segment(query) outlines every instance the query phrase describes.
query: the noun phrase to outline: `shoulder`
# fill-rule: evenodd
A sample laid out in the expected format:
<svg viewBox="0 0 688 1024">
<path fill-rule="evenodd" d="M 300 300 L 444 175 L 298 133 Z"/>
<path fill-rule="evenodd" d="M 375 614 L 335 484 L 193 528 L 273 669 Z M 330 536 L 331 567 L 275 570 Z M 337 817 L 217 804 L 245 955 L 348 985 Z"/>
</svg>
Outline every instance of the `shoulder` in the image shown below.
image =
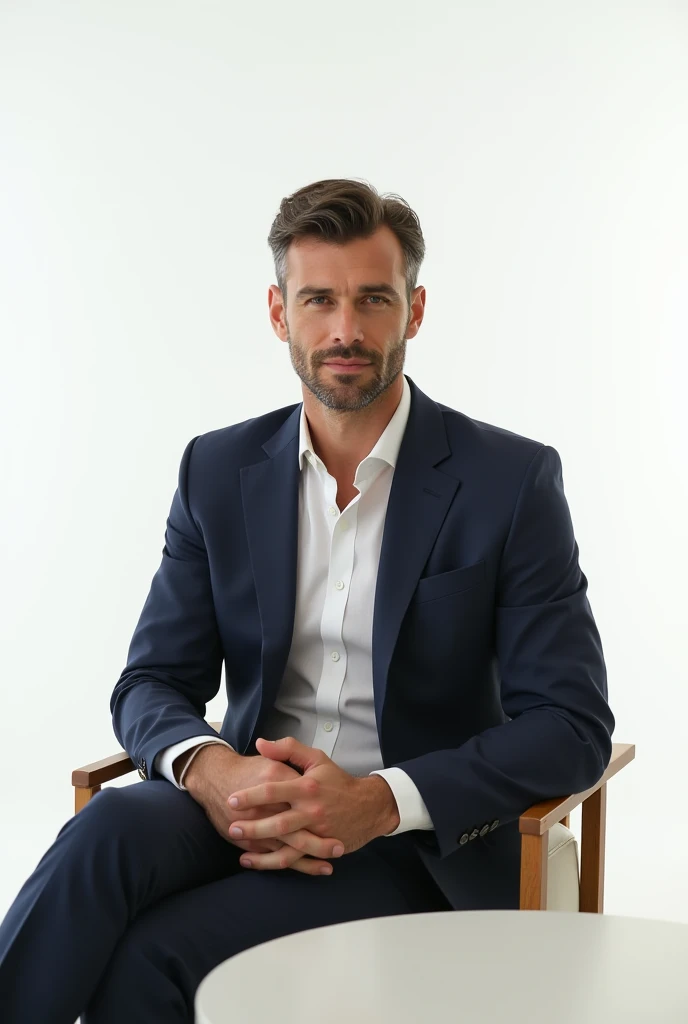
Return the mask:
<svg viewBox="0 0 688 1024">
<path fill-rule="evenodd" d="M 216 463 L 246 465 L 260 461 L 266 457 L 262 445 L 273 436 L 301 404 L 295 403 L 266 413 L 198 435 L 193 441 L 193 458 L 195 463 L 205 465 Z"/>
<path fill-rule="evenodd" d="M 452 455 L 465 469 L 491 476 L 497 473 L 513 480 L 522 478 L 533 460 L 541 453 L 556 452 L 542 440 L 524 435 L 502 426 L 480 420 L 438 402 L 437 406 L 442 414 Z"/>
</svg>

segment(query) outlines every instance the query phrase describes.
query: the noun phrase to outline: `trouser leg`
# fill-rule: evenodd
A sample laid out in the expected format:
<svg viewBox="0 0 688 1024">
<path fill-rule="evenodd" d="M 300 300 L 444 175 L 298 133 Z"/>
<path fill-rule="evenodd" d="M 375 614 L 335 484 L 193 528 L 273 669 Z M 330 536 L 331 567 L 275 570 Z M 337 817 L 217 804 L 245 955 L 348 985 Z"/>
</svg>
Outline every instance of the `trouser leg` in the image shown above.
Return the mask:
<svg viewBox="0 0 688 1024">
<path fill-rule="evenodd" d="M 92 995 L 123 934 L 144 911 L 171 894 L 205 884 L 241 870 L 238 859 L 242 852 L 219 836 L 202 809 L 189 794 L 164 781 L 149 781 L 125 787 L 104 789 L 84 809 L 66 823 L 17 896 L 0 926 L 0 1016 L 4 1024 L 73 1024 Z"/>
<path fill-rule="evenodd" d="M 153 1020 L 171 1024 L 192 1024 L 195 993 L 202 979 L 222 961 L 250 947 L 278 937 L 321 926 L 372 917 L 451 909 L 403 835 L 383 838 L 335 861 L 332 876 L 309 876 L 293 871 L 257 871 L 240 869 L 239 873 L 165 898 L 139 916 L 122 937 L 82 1018 L 82 1024 L 148 1024 Z M 251 1006 L 236 1007 L 237 1020 L 251 1020 Z M 304 963 L 305 977 L 310 966 Z M 265 982 L 270 984 L 269 970 Z"/>
</svg>

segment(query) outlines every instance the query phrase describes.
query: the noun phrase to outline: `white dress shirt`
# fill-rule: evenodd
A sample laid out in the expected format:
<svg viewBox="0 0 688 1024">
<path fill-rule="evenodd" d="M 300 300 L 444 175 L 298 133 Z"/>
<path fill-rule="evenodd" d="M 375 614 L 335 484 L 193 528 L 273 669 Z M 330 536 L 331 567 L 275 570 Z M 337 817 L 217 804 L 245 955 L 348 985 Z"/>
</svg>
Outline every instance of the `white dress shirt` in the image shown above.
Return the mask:
<svg viewBox="0 0 688 1024">
<path fill-rule="evenodd" d="M 336 501 L 337 483 L 313 450 L 304 406 L 301 410 L 299 448 L 299 512 L 297 586 L 294 628 L 289 656 L 274 706 L 269 712 L 262 731 L 263 738 L 275 740 L 290 735 L 306 745 L 322 750 L 337 764 L 354 777 L 378 774 L 384 778 L 395 796 L 401 824 L 389 836 L 413 829 L 431 830 L 434 826 L 417 787 L 403 769 L 383 766 L 375 718 L 372 670 L 372 630 L 375 589 L 387 506 L 396 462 L 410 411 L 410 387 L 404 375 L 402 397 L 394 414 L 370 454 L 359 463 L 353 483 L 359 493 L 340 514 Z M 209 743 L 228 743 L 198 735 L 167 747 L 155 758 L 155 768 L 178 788 L 185 789 L 184 777 L 198 750 Z M 177 784 L 173 771 L 173 760 L 192 747 L 196 747 Z"/>
</svg>

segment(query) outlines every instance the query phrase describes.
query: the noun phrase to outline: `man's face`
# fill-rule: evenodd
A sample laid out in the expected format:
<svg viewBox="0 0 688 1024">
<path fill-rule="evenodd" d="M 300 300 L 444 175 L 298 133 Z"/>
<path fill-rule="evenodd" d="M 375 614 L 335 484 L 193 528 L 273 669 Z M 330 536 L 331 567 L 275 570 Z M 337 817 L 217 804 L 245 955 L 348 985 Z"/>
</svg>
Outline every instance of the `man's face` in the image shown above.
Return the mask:
<svg viewBox="0 0 688 1024">
<path fill-rule="evenodd" d="M 339 246 L 309 237 L 291 244 L 287 258 L 287 307 L 285 311 L 280 290 L 270 286 L 269 299 L 271 321 L 278 336 L 288 342 L 292 364 L 300 379 L 325 406 L 342 411 L 360 409 L 370 404 L 389 387 L 403 369 L 407 339 L 416 335 L 423 315 L 425 288 L 419 287 L 412 292 L 410 309 L 407 300 L 401 245 L 391 229 L 383 226 L 367 239 L 358 239 Z M 348 366 L 363 359 L 367 364 L 350 371 L 327 363 L 334 359 Z"/>
</svg>

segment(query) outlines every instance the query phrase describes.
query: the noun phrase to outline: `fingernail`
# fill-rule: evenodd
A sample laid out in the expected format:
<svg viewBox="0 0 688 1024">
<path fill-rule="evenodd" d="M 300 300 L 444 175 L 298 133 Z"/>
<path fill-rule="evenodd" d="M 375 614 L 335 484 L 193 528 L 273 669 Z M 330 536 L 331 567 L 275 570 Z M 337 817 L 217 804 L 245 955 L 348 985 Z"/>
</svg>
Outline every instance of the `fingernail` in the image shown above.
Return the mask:
<svg viewBox="0 0 688 1024">
<path fill-rule="evenodd" d="M 234 797 L 229 800 L 229 805 L 233 808 L 237 808 L 239 802 L 237 798 Z"/>
<path fill-rule="evenodd" d="M 340 844 L 334 845 L 333 852 L 333 856 L 339 856 L 343 855 L 344 851 L 344 846 Z"/>
<path fill-rule="evenodd" d="M 243 836 L 243 832 L 241 828 L 237 827 L 231 827 L 229 833 L 233 837 L 241 838 Z"/>
<path fill-rule="evenodd" d="M 242 858 L 240 862 L 243 866 L 249 868 L 252 866 L 252 862 L 250 859 L 246 859 Z"/>
<path fill-rule="evenodd" d="M 322 866 L 320 869 L 319 873 L 322 875 L 330 875 L 332 872 L 332 868 L 327 866 Z"/>
</svg>

